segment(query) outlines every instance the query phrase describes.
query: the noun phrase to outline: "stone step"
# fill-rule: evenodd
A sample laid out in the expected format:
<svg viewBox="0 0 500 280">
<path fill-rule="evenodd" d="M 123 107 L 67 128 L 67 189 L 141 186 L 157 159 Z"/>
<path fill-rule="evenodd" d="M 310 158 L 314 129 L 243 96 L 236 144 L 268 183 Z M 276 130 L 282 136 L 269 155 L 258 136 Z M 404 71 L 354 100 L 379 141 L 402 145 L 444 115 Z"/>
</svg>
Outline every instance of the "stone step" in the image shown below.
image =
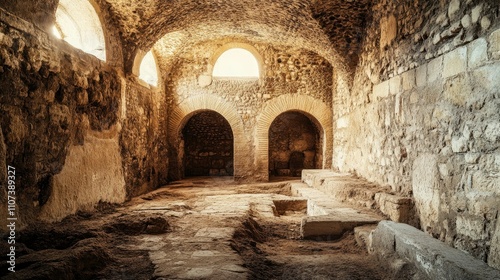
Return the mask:
<svg viewBox="0 0 500 280">
<path fill-rule="evenodd" d="M 411 198 L 391 194 L 389 189 L 378 186 L 363 179 L 357 178 L 349 174 L 342 174 L 327 170 L 310 170 L 306 169 L 302 171 L 302 181 L 309 187 L 318 190 L 340 202 L 344 202 L 356 206 L 361 206 L 370 209 L 377 209 L 394 221 L 415 225 L 417 221 L 415 219 L 413 201 Z"/>
<path fill-rule="evenodd" d="M 500 279 L 500 271 L 489 266 L 485 263 L 464 252 L 453 248 L 425 233 L 409 225 L 390 221 L 381 221 L 372 235 L 372 248 L 373 252 L 379 255 L 384 256 L 391 253 L 399 256 L 400 258 L 408 260 L 416 266 L 420 271 L 431 279 Z"/>
<path fill-rule="evenodd" d="M 302 218 L 301 227 L 302 238 L 312 238 L 320 236 L 326 236 L 336 238 L 348 231 L 352 231 L 355 227 L 368 224 L 375 224 L 384 219 L 383 217 L 367 209 L 350 205 L 340 202 L 319 190 L 310 187 L 304 183 L 290 183 L 292 195 L 307 199 L 307 217 Z"/>
<path fill-rule="evenodd" d="M 338 213 L 321 216 L 310 216 L 302 218 L 301 227 L 301 234 L 304 239 L 308 239 L 318 237 L 325 237 L 337 238 L 342 236 L 345 232 L 352 231 L 357 227 L 362 225 L 378 223 L 381 220 L 369 215 L 358 213 L 344 213 L 340 210 Z"/>
</svg>

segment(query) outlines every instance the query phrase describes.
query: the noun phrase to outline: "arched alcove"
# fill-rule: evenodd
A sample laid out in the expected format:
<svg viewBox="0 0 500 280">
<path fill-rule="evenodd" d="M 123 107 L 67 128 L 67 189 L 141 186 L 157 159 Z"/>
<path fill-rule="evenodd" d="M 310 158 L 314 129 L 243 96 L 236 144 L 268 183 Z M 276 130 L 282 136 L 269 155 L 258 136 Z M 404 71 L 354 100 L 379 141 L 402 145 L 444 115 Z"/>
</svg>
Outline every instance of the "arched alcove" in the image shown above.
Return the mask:
<svg viewBox="0 0 500 280">
<path fill-rule="evenodd" d="M 83 51 L 93 55 L 102 60 L 106 61 L 106 47 L 103 29 L 98 15 L 95 10 L 93 5 L 88 0 L 60 0 L 56 13 L 56 21 L 53 28 L 53 32 L 55 36 L 67 42 L 73 46 Z"/>
<path fill-rule="evenodd" d="M 169 115 L 168 128 L 169 156 L 169 180 L 178 180 L 184 177 L 184 172 L 182 172 L 184 147 L 184 141 L 181 141 L 182 131 L 189 120 L 198 112 L 207 110 L 216 112 L 223 116 L 230 126 L 233 133 L 234 143 L 234 176 L 235 180 L 239 180 L 247 178 L 247 172 L 250 168 L 251 161 L 247 160 L 251 157 L 250 141 L 244 131 L 243 123 L 237 111 L 237 108 L 223 99 L 214 95 L 205 94 L 188 98 L 176 107 L 173 110 Z"/>
<path fill-rule="evenodd" d="M 284 94 L 265 103 L 262 110 L 257 117 L 257 122 L 255 130 L 255 143 L 256 147 L 255 162 L 255 166 L 257 170 L 258 176 L 261 180 L 268 180 L 269 174 L 269 129 L 273 121 L 281 114 L 288 111 L 299 111 L 305 115 L 316 124 L 319 131 L 320 139 L 320 150 L 321 158 L 317 160 L 318 164 L 318 168 L 330 168 L 332 160 L 333 126 L 332 123 L 332 109 L 328 105 L 321 101 L 309 96 L 288 94 Z"/>
<path fill-rule="evenodd" d="M 276 117 L 269 129 L 269 171 L 271 176 L 289 176 L 300 177 L 303 169 L 314 169 L 321 168 L 322 161 L 320 129 L 318 129 L 316 120 L 312 120 L 306 115 L 299 111 L 287 111 Z"/>
<path fill-rule="evenodd" d="M 206 110 L 201 110 L 190 117 L 182 130 L 182 145 L 184 149 L 183 154 L 183 168 L 185 177 L 200 176 L 232 176 L 234 172 L 234 139 L 230 124 L 222 115 L 214 111 Z"/>
</svg>

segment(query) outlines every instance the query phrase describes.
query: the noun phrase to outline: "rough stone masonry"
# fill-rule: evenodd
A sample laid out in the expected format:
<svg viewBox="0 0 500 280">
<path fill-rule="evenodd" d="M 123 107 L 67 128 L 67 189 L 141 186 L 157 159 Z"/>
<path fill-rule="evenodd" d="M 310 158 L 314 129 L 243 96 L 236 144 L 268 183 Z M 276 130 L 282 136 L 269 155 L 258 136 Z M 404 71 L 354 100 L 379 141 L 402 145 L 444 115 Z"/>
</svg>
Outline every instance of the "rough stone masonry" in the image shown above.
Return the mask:
<svg viewBox="0 0 500 280">
<path fill-rule="evenodd" d="M 14 166 L 18 172 L 17 180 L 18 226 L 27 228 L 36 221 L 58 221 L 79 211 L 93 209 L 101 203 L 120 203 L 186 176 L 190 166 L 186 159 L 193 159 L 213 175 L 232 175 L 236 181 L 268 181 L 271 176 L 292 174 L 311 167 L 350 173 L 392 190 L 392 194 L 411 199 L 415 206 L 418 225 L 421 230 L 453 247 L 462 250 L 500 270 L 500 3 L 496 0 L 375 0 L 339 1 L 316 0 L 168 1 L 76 0 L 71 3 L 76 6 L 90 3 L 98 21 L 92 23 L 102 27 L 106 57 L 102 60 L 75 47 L 75 41 L 90 40 L 69 32 L 60 15 L 64 1 L 21 1 L 0 1 L 0 206 L 6 209 L 7 165 Z M 257 79 L 222 79 L 211 76 L 219 55 L 232 48 L 242 48 L 252 53 L 259 65 L 260 75 Z M 209 137 L 217 151 L 202 151 L 200 137 L 185 137 L 186 127 L 191 120 L 215 113 L 222 117 L 224 136 Z M 138 78 L 143 55 L 150 50 L 154 53 L 159 84 L 153 87 Z M 70 24 L 83 30 L 86 22 L 79 13 Z M 222 155 L 205 165 L 207 152 Z M 54 26 L 59 28 L 63 38 L 59 39 L 52 34 Z M 224 150 L 232 137 L 232 154 Z M 192 128 L 204 135 L 203 124 Z M 6 211 L 0 211 L 0 220 L 5 220 Z M 276 119 L 280 126 L 271 129 Z M 293 129 L 283 129 L 287 122 Z"/>
</svg>

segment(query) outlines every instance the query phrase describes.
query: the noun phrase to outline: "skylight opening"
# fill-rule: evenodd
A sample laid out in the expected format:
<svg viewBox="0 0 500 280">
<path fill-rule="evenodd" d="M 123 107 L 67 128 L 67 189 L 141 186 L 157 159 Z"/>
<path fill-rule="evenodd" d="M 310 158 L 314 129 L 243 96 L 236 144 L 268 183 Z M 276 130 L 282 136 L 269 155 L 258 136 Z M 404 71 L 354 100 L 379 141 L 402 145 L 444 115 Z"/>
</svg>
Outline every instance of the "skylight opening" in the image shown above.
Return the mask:
<svg viewBox="0 0 500 280">
<path fill-rule="evenodd" d="M 158 75 L 156 62 L 152 52 L 153 51 L 149 51 L 143 58 L 140 67 L 139 74 L 139 78 L 151 85 L 156 86 L 158 85 Z"/>
<path fill-rule="evenodd" d="M 100 20 L 93 6 L 86 0 L 60 0 L 56 13 L 56 22 L 52 29 L 52 33 L 58 38 L 63 40 L 75 47 L 82 50 L 87 53 L 91 54 L 102 60 L 106 60 L 105 44 L 104 35 Z"/>
<path fill-rule="evenodd" d="M 260 75 L 259 70 L 259 65 L 257 60 L 253 54 L 249 51 L 245 49 L 241 48 L 233 48 L 224 52 L 217 60 L 214 66 L 212 76 L 218 78 L 229 78 L 258 79 Z"/>
</svg>

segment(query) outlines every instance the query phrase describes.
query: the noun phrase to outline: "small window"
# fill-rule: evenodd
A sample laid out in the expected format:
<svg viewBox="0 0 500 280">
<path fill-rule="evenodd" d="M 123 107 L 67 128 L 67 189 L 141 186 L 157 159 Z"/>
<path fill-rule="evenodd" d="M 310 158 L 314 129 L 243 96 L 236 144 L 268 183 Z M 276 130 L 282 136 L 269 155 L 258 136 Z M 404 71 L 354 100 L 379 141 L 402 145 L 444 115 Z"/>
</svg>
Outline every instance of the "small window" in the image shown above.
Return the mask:
<svg viewBox="0 0 500 280">
<path fill-rule="evenodd" d="M 52 31 L 55 37 L 62 39 L 73 46 L 97 57 L 102 60 L 106 60 L 104 33 L 98 16 L 93 6 L 86 0 L 60 0 L 56 13 L 56 21 Z"/>
<path fill-rule="evenodd" d="M 157 67 L 155 59 L 151 50 L 143 57 L 140 67 L 139 74 L 139 78 L 151 85 L 156 86 L 157 86 L 158 82 L 158 78 Z"/>
<path fill-rule="evenodd" d="M 258 79 L 260 75 L 258 62 L 254 55 L 249 51 L 245 49 L 239 48 L 233 48 L 224 52 L 217 60 L 214 66 L 212 76 L 216 78 L 245 78 Z"/>
</svg>

